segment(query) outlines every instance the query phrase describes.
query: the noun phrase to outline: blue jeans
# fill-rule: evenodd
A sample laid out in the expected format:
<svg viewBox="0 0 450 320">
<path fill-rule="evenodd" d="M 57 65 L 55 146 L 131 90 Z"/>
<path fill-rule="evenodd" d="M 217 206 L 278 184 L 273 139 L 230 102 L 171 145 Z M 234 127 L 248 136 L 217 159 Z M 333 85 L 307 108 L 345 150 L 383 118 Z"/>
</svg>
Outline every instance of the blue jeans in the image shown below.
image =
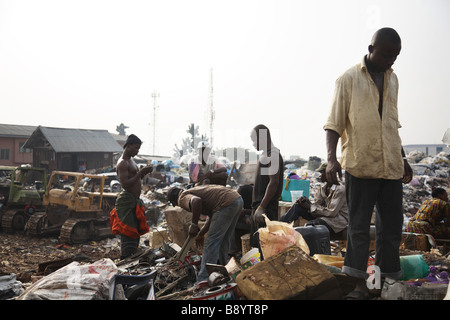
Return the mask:
<svg viewBox="0 0 450 320">
<path fill-rule="evenodd" d="M 346 171 L 345 176 L 346 192 L 349 215 L 347 242 L 347 250 L 342 271 L 350 276 L 357 278 L 367 278 L 368 274 L 366 272 L 369 255 L 370 239 L 370 225 L 373 212 L 376 205 L 375 226 L 376 224 L 375 263 L 380 269 L 382 276 L 398 279 L 402 275 L 400 263 L 399 248 L 401 242 L 403 222 L 403 212 L 402 203 L 403 189 L 401 180 L 371 179 L 362 179 L 352 176 Z"/>
<path fill-rule="evenodd" d="M 208 280 L 209 275 L 206 269 L 206 263 L 225 265 L 228 261 L 228 256 L 230 241 L 231 238 L 243 206 L 243 199 L 240 197 L 229 206 L 223 208 L 212 215 L 210 226 L 204 245 L 200 271 L 197 278 L 198 282 L 204 281 Z"/>
</svg>

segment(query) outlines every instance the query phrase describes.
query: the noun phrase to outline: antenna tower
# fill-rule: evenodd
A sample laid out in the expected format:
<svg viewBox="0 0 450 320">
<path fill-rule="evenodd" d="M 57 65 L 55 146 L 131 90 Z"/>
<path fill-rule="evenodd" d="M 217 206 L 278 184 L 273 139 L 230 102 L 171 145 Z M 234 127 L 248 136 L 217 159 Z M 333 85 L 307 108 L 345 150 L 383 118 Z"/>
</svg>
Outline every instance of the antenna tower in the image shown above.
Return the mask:
<svg viewBox="0 0 450 320">
<path fill-rule="evenodd" d="M 211 67 L 210 72 L 210 84 L 209 99 L 208 118 L 210 134 L 210 142 L 213 147 L 214 128 L 214 124 L 215 114 L 213 103 L 213 70 Z"/>
<path fill-rule="evenodd" d="M 158 108 L 157 103 L 157 98 L 159 98 L 159 94 L 157 91 L 153 91 L 152 95 L 153 101 L 153 154 L 151 155 L 155 155 L 155 146 L 156 128 L 156 109 Z"/>
</svg>

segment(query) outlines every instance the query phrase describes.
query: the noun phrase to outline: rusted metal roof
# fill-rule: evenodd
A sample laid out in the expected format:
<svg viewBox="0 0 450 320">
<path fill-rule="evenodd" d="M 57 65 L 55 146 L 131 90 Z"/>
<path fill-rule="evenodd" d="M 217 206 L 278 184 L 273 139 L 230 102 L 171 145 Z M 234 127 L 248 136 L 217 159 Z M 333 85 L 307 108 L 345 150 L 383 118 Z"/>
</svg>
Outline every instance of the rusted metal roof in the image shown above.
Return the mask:
<svg viewBox="0 0 450 320">
<path fill-rule="evenodd" d="M 47 127 L 39 126 L 25 143 L 24 148 L 32 148 L 49 146 L 49 144 L 56 153 L 66 152 L 122 152 L 123 149 L 110 133 L 106 130 L 73 129 Z"/>
</svg>

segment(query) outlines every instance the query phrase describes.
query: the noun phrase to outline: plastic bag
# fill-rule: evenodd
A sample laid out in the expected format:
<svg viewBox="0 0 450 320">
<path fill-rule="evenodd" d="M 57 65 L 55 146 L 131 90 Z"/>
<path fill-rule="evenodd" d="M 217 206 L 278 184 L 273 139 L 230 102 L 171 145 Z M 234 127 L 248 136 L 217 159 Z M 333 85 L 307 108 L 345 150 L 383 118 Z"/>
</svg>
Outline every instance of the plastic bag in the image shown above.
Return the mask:
<svg viewBox="0 0 450 320">
<path fill-rule="evenodd" d="M 310 250 L 306 242 L 300 233 L 294 230 L 293 223 L 287 223 L 279 221 L 272 221 L 264 215 L 266 223 L 266 227 L 258 229 L 259 235 L 259 239 L 262 252 L 265 259 L 273 255 L 278 253 L 287 248 L 291 246 L 297 246 L 309 255 Z"/>
<path fill-rule="evenodd" d="M 99 300 L 108 299 L 109 295 L 109 284 L 110 280 L 117 272 L 117 268 L 111 259 L 103 259 L 90 264 L 82 265 L 77 262 L 73 262 L 41 279 L 28 288 L 17 300 Z"/>
</svg>

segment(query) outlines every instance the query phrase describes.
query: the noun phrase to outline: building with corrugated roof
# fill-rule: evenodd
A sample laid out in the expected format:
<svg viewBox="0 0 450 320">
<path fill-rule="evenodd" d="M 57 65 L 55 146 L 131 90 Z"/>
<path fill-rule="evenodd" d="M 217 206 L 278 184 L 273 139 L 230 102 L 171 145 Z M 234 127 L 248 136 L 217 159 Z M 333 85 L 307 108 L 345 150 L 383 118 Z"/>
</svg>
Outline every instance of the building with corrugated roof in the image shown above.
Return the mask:
<svg viewBox="0 0 450 320">
<path fill-rule="evenodd" d="M 114 163 L 113 155 L 123 151 L 122 147 L 107 130 L 71 129 L 38 126 L 25 143 L 23 148 L 28 148 L 33 150 L 33 166 L 46 168 L 50 171 L 56 170 L 71 171 L 75 172 L 102 168 L 113 167 Z"/>
<path fill-rule="evenodd" d="M 32 154 L 32 150 L 24 148 L 24 144 L 34 131 L 36 126 L 17 125 L 7 124 L 0 124 L 0 165 L 17 166 L 25 164 L 31 164 L 33 158 Z"/>
</svg>

